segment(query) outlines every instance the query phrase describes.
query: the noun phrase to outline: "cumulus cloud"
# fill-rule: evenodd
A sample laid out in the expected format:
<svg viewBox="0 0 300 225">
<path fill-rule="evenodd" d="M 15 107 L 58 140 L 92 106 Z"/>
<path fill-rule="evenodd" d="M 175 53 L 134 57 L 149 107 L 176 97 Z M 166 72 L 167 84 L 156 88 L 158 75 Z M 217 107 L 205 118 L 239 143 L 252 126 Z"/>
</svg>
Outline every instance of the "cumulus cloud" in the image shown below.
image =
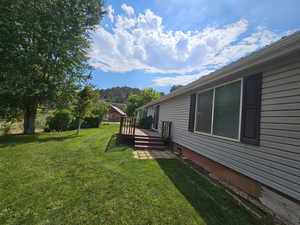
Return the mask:
<svg viewBox="0 0 300 225">
<path fill-rule="evenodd" d="M 127 14 L 129 16 L 133 15 L 134 14 L 134 10 L 133 7 L 129 6 L 125 4 L 122 4 L 121 7 Z"/>
<path fill-rule="evenodd" d="M 109 18 L 112 23 L 114 22 L 114 14 L 113 16 L 114 12 L 114 8 L 113 10 L 112 5 L 109 5 L 107 8 L 107 13 Z"/>
<path fill-rule="evenodd" d="M 221 27 L 207 27 L 203 29 L 191 31 L 167 30 L 163 25 L 163 18 L 157 15 L 148 9 L 141 13 L 136 14 L 131 6 L 124 4 L 120 7 L 125 11 L 124 15 L 113 15 L 114 9 L 109 5 L 110 18 L 113 23 L 111 29 L 107 29 L 99 26 L 93 35 L 93 43 L 90 53 L 90 64 L 103 71 L 116 72 L 127 72 L 135 70 L 143 70 L 151 73 L 174 74 L 179 76 L 171 76 L 163 77 L 154 80 L 155 84 L 162 86 L 176 84 L 186 84 L 198 78 L 209 70 L 219 68 L 268 44 L 280 38 L 280 35 L 272 32 L 263 27 L 257 28 L 255 32 L 249 33 L 248 25 L 248 21 L 243 19 L 234 23 Z M 194 75 L 187 75 L 193 73 Z"/>
<path fill-rule="evenodd" d="M 201 77 L 206 75 L 214 71 L 210 71 L 206 70 L 200 73 L 191 75 L 182 75 L 176 76 L 170 77 L 172 76 L 160 77 L 156 78 L 152 81 L 158 86 L 166 86 L 181 85 L 185 85 L 200 78 Z"/>
</svg>

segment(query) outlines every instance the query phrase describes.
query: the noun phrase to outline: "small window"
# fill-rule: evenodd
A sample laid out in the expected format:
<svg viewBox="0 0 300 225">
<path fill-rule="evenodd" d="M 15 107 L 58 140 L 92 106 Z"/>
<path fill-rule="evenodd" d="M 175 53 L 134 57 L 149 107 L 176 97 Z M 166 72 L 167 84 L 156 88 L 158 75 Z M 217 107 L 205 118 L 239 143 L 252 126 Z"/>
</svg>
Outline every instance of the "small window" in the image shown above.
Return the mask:
<svg viewBox="0 0 300 225">
<path fill-rule="evenodd" d="M 211 133 L 212 112 L 213 94 L 213 90 L 211 90 L 206 92 L 198 94 L 197 102 L 196 121 L 196 131 L 207 133 Z"/>
<path fill-rule="evenodd" d="M 213 134 L 219 136 L 235 139 L 239 139 L 240 112 L 241 85 L 240 81 L 234 83 L 220 87 L 215 89 L 214 115 L 213 126 Z"/>
</svg>

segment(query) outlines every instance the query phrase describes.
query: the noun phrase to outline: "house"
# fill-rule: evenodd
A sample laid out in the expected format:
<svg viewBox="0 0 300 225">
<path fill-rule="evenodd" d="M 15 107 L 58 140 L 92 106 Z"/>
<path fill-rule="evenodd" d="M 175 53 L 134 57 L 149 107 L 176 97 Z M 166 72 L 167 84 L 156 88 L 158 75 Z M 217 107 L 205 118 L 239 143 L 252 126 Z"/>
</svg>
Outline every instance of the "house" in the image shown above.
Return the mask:
<svg viewBox="0 0 300 225">
<path fill-rule="evenodd" d="M 111 122 L 119 122 L 121 118 L 122 117 L 126 116 L 126 113 L 124 112 L 119 108 L 115 106 L 111 105 L 110 105 L 106 114 L 104 117 L 104 121 Z"/>
<path fill-rule="evenodd" d="M 195 162 L 212 176 L 229 186 L 245 194 L 249 200 L 270 210 L 288 224 L 300 224 L 300 30 L 256 52 L 195 81 L 169 94 L 147 104 L 143 107 L 146 112 L 154 118 L 153 129 L 161 132 L 161 121 L 171 121 L 171 139 L 173 143 L 173 148 L 187 158 Z"/>
</svg>

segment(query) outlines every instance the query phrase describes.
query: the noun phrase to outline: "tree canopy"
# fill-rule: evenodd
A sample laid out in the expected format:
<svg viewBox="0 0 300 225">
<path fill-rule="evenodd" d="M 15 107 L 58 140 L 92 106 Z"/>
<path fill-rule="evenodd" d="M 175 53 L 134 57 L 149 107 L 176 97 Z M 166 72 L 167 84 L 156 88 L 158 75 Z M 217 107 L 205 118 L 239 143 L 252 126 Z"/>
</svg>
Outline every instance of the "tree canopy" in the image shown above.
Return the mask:
<svg viewBox="0 0 300 225">
<path fill-rule="evenodd" d="M 141 94 L 139 95 L 130 95 L 128 98 L 128 103 L 126 109 L 126 111 L 127 115 L 131 116 L 135 114 L 136 109 L 140 107 L 153 100 L 160 98 L 161 94 L 158 92 L 157 92 L 152 88 L 149 88 L 141 90 Z"/>
<path fill-rule="evenodd" d="M 41 105 L 51 105 L 67 102 L 74 93 L 90 76 L 88 72 L 90 68 L 87 63 L 88 59 L 86 55 L 90 42 L 90 33 L 100 21 L 101 18 L 104 13 L 102 0 L 20 0 L 16 1 L 6 0 L 2 0 L 0 4 L 0 57 L 1 61 L 0 74 L 0 99 L 10 99 L 1 106 L 6 108 L 2 114 L 19 110 L 23 112 L 24 116 L 24 133 L 34 133 L 34 124 L 37 108 Z"/>
</svg>

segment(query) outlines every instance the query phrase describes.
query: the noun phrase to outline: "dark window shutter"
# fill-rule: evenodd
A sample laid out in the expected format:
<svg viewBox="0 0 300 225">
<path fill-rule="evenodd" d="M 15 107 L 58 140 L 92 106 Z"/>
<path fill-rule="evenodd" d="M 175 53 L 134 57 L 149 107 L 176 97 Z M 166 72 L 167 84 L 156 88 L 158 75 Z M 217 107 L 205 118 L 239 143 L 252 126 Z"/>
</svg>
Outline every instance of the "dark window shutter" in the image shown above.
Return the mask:
<svg viewBox="0 0 300 225">
<path fill-rule="evenodd" d="M 196 99 L 196 94 L 192 94 L 190 97 L 190 103 L 189 118 L 188 127 L 188 131 L 193 132 L 194 130 L 195 113 Z"/>
<path fill-rule="evenodd" d="M 244 78 L 243 93 L 243 100 L 242 117 L 241 138 L 241 142 L 254 145 L 259 145 L 260 127 L 261 104 L 261 100 L 262 78 L 262 73 L 254 75 Z"/>
</svg>

